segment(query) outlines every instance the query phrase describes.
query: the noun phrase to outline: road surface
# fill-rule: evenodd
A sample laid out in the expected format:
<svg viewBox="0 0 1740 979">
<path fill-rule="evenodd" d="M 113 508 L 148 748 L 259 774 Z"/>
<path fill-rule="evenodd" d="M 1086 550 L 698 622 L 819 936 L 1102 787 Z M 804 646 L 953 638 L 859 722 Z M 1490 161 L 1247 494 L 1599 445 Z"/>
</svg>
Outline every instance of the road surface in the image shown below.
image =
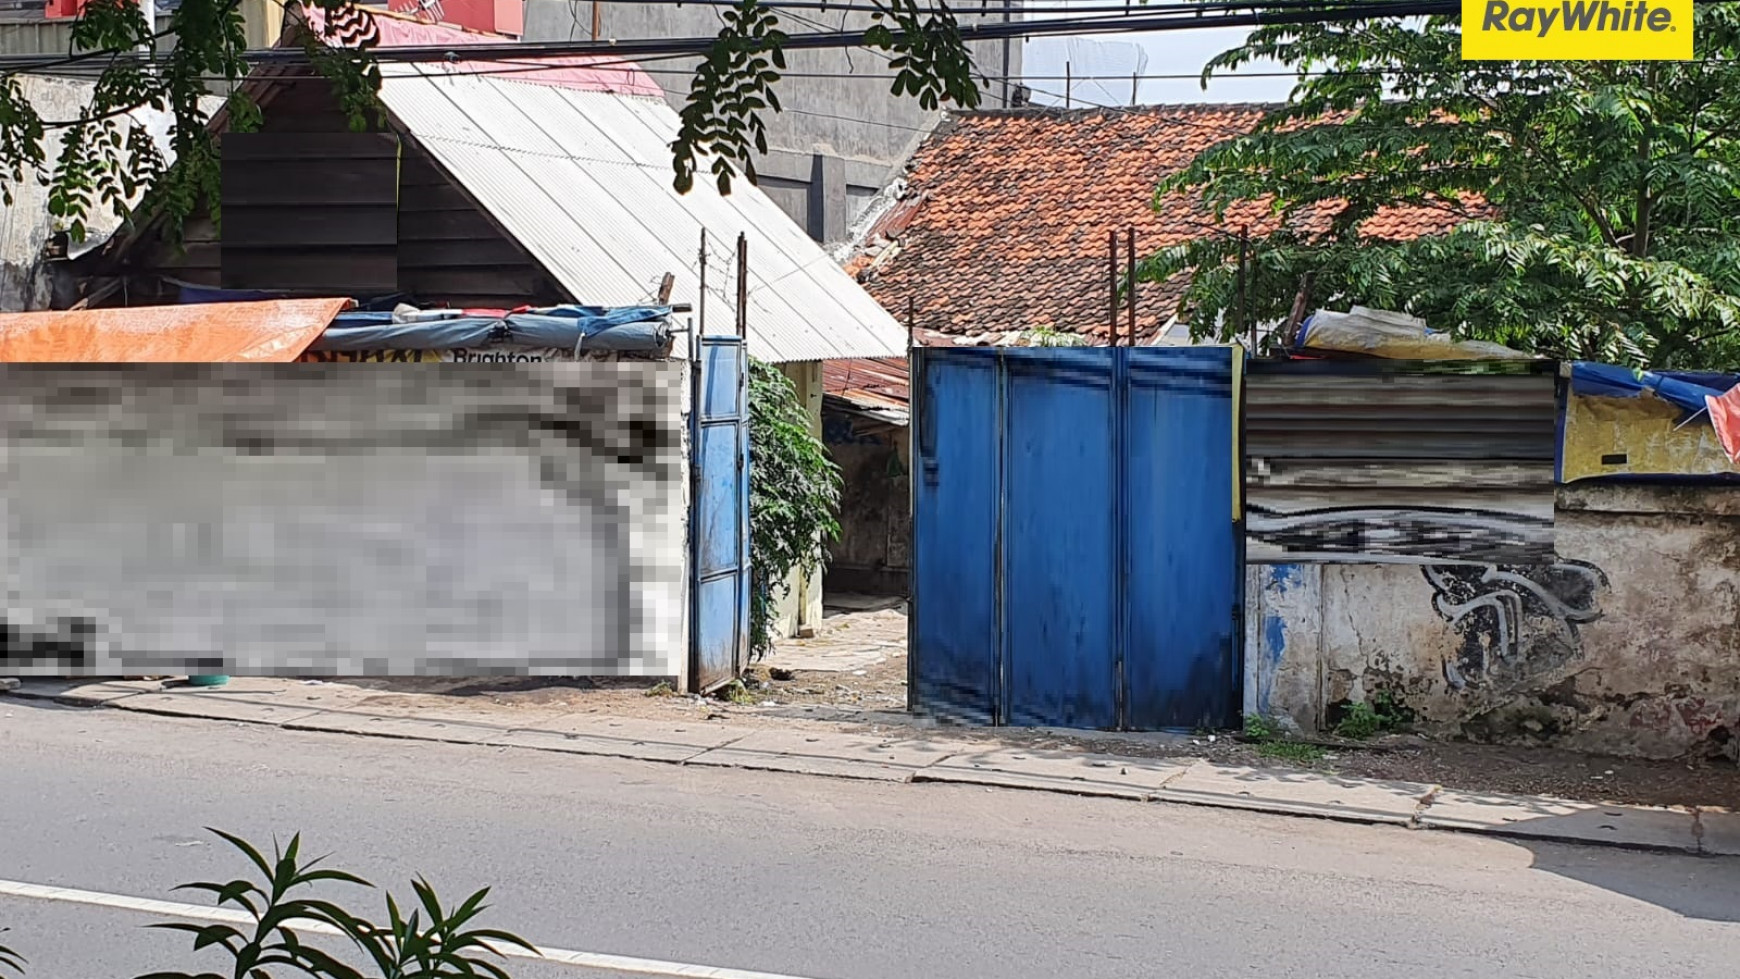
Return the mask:
<svg viewBox="0 0 1740 979">
<path fill-rule="evenodd" d="M 301 831 L 308 850 L 404 894 L 409 877 L 423 873 L 448 897 L 492 885 L 492 921 L 546 947 L 817 979 L 1084 979 L 1184 977 L 1626 976 L 1701 977 L 1727 973 L 1740 958 L 1740 860 L 1570 847 L 1217 810 L 960 786 L 887 784 L 644 763 L 531 751 L 348 737 L 0 699 L 0 882 L 52 885 L 125 898 L 201 902 L 176 883 L 236 877 L 246 868 L 202 827 L 218 827 L 261 842 Z M 101 902 L 53 902 L 7 895 L 0 884 L 0 939 L 30 956 L 32 979 L 124 979 L 153 970 L 218 964 L 180 954 L 184 938 L 138 927 L 154 918 Z M 594 979 L 628 973 L 514 960 L 515 977 Z"/>
</svg>

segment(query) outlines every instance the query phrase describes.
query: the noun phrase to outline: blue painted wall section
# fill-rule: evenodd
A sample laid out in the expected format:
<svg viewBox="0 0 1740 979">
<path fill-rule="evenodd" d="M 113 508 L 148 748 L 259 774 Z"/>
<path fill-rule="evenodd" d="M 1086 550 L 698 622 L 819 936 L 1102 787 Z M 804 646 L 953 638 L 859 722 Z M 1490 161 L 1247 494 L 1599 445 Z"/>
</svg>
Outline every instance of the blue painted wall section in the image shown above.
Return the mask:
<svg viewBox="0 0 1740 979">
<path fill-rule="evenodd" d="M 1235 481 L 1237 477 L 1232 349 L 1212 348 L 922 348 L 915 351 L 914 582 L 911 659 L 913 703 L 919 710 L 976 723 L 1149 730 L 1236 725 L 1241 705 L 1242 584 Z"/>
</svg>

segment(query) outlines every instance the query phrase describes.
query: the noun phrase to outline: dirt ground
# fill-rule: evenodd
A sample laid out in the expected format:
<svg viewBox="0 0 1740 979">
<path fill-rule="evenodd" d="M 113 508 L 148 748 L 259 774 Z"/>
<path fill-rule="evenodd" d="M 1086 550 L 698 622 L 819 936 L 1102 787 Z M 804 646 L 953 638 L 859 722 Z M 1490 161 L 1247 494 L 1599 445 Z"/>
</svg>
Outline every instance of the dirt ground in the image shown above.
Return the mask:
<svg viewBox="0 0 1740 979">
<path fill-rule="evenodd" d="M 381 691 L 364 704 L 412 707 L 430 693 L 452 699 L 449 707 L 493 714 L 503 710 L 560 708 L 578 713 L 775 727 L 814 723 L 887 735 L 908 729 L 958 740 L 1008 743 L 1035 748 L 1074 749 L 1142 757 L 1197 756 L 1224 764 L 1271 768 L 1303 768 L 1352 776 L 1435 784 L 1464 791 L 1526 794 L 1622 804 L 1673 805 L 1740 810 L 1740 767 L 1725 761 L 1659 761 L 1595 756 L 1541 747 L 1482 745 L 1393 735 L 1367 742 L 1325 743 L 1320 759 L 1288 763 L 1269 757 L 1233 732 L 1215 735 L 1135 734 L 1038 729 L 945 727 L 907 712 L 906 618 L 902 607 L 876 610 L 833 610 L 812 637 L 782 641 L 772 656 L 746 671 L 743 687 L 705 698 L 679 694 L 641 680 L 549 678 L 378 678 L 341 681 Z M 864 660 L 863 665 L 843 670 L 786 670 L 781 662 L 816 662 L 817 656 Z"/>
</svg>

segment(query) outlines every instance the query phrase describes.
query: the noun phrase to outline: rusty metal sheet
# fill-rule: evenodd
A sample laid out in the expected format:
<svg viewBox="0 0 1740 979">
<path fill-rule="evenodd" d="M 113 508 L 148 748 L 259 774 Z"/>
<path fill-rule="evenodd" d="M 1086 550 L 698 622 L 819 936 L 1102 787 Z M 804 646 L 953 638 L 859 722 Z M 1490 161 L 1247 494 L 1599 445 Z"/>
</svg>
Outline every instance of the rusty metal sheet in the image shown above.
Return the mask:
<svg viewBox="0 0 1740 979">
<path fill-rule="evenodd" d="M 151 363 L 294 362 L 351 301 L 343 298 L 328 298 L 5 314 L 0 314 L 0 363 L 71 363 L 78 362 Z"/>
</svg>

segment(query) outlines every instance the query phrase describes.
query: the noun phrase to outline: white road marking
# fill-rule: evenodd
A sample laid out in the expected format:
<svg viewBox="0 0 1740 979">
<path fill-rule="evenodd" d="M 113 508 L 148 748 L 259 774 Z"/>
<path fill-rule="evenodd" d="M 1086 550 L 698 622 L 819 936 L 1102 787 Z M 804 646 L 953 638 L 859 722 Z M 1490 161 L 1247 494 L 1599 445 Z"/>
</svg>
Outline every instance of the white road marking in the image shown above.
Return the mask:
<svg viewBox="0 0 1740 979">
<path fill-rule="evenodd" d="M 76 904 L 168 917 L 240 925 L 253 925 L 254 919 L 247 914 L 237 910 L 58 887 L 0 879 L 0 896 Z M 798 976 L 681 963 L 609 954 L 540 947 L 535 954 L 516 947 L 492 945 L 493 950 L 506 957 L 548 961 L 580 968 L 692 979 L 806 979 Z M 298 932 L 333 935 L 341 934 L 336 928 L 320 922 L 298 921 L 290 926 Z"/>
</svg>

